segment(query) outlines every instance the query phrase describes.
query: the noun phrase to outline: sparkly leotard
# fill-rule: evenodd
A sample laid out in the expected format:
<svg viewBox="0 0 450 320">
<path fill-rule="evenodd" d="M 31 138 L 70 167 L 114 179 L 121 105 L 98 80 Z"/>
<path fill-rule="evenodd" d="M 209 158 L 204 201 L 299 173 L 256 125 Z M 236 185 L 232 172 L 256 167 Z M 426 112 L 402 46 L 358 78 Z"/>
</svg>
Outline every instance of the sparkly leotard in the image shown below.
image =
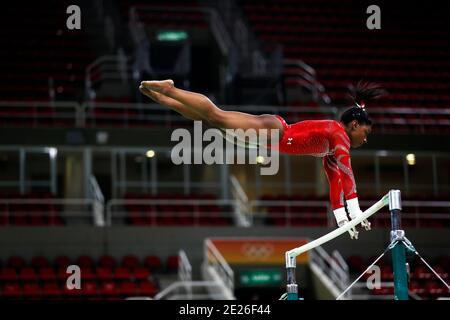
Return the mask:
<svg viewBox="0 0 450 320">
<path fill-rule="evenodd" d="M 339 122 L 332 120 L 307 120 L 288 125 L 282 117 L 276 116 L 283 123 L 284 133 L 278 145 L 280 153 L 285 153 L 301 155 L 309 155 L 323 158 L 323 165 L 329 182 L 330 190 L 330 199 L 333 210 L 344 206 L 344 199 L 349 200 L 357 197 L 354 177 L 352 169 L 349 151 L 350 147 L 350 140 L 344 128 Z"/>
</svg>

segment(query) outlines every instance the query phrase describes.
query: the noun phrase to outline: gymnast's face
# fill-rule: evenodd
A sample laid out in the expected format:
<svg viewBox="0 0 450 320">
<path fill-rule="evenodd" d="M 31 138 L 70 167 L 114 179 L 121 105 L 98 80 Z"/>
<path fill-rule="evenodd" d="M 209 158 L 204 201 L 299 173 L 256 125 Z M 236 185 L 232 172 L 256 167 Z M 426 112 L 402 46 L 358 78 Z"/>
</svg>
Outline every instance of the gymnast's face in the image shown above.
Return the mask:
<svg viewBox="0 0 450 320">
<path fill-rule="evenodd" d="M 350 139 L 351 146 L 352 148 L 356 148 L 360 147 L 364 144 L 367 143 L 367 138 L 369 134 L 370 134 L 372 130 L 372 126 L 367 124 L 360 124 L 358 121 L 354 120 L 348 124 L 346 129 L 348 135 Z"/>
</svg>

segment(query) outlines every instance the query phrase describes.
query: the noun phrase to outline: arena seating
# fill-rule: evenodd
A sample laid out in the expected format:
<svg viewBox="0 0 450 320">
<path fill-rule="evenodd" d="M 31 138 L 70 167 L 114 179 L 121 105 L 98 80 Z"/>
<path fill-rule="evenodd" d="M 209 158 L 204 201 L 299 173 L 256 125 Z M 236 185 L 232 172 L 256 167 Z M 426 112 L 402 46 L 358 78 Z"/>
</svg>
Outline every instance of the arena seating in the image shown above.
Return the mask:
<svg viewBox="0 0 450 320">
<path fill-rule="evenodd" d="M 284 226 L 327 226 L 328 201 L 328 197 L 296 195 L 289 196 L 283 195 L 264 195 L 259 199 L 262 201 L 273 201 L 275 202 L 266 205 L 262 203 L 262 210 L 266 211 L 265 223 L 269 225 Z M 310 205 L 306 203 L 300 205 L 295 203 L 295 201 L 313 201 L 319 203 Z M 293 201 L 293 205 L 289 203 Z"/>
<path fill-rule="evenodd" d="M 125 206 L 128 213 L 127 223 L 137 226 L 155 225 L 190 226 L 196 225 L 205 226 L 226 226 L 232 225 L 231 213 L 232 211 L 228 206 L 224 205 L 195 203 L 195 201 L 207 200 L 212 201 L 217 200 L 216 196 L 209 194 L 200 195 L 198 194 L 187 195 L 179 194 L 163 194 L 157 195 L 145 194 L 127 193 L 124 198 L 131 201 L 136 200 L 147 200 L 150 202 L 144 205 L 140 204 L 126 204 Z M 188 204 L 152 204 L 152 200 L 183 200 L 192 201 Z"/>
<path fill-rule="evenodd" d="M 435 299 L 439 297 L 450 297 L 450 292 L 426 266 L 422 261 L 417 258 L 412 259 L 408 258 L 410 265 L 409 288 L 410 292 L 416 294 L 422 299 Z M 367 259 L 357 255 L 347 256 L 346 261 L 350 269 L 351 279 L 353 279 L 360 275 L 369 265 L 375 261 L 376 257 L 370 257 Z M 442 279 L 448 283 L 450 268 L 450 256 L 439 256 L 433 260 L 424 257 L 427 262 L 430 263 Z M 380 267 L 381 275 L 381 282 L 393 282 L 393 274 L 390 260 L 385 256 L 377 262 L 376 266 Z M 394 287 L 383 286 L 380 288 L 376 288 L 369 291 L 372 295 L 394 295 Z M 371 274 L 367 273 L 363 276 L 361 281 L 366 281 Z"/>
<path fill-rule="evenodd" d="M 327 220 L 329 200 L 328 196 L 305 195 L 297 194 L 289 196 L 283 195 L 273 195 L 267 194 L 260 197 L 261 205 L 258 211 L 265 216 L 265 224 L 279 226 L 327 226 Z M 448 201 L 448 195 L 444 194 L 439 196 L 421 195 L 417 195 L 403 196 L 402 200 L 404 201 L 403 208 L 404 211 L 410 213 L 409 215 L 404 215 L 402 219 L 402 226 L 410 228 L 428 227 L 439 228 L 450 226 L 450 220 L 446 215 L 450 214 L 450 208 L 445 204 L 441 206 L 431 205 L 434 201 L 444 202 Z M 373 227 L 390 227 L 391 223 L 390 213 L 386 212 L 381 212 L 370 219 Z M 364 195 L 359 198 L 370 203 L 374 203 L 379 200 L 377 197 Z M 408 201 L 416 202 L 421 201 L 419 205 L 409 205 Z M 362 210 L 367 209 L 367 206 L 361 205 Z M 295 201 L 307 201 L 303 203 L 295 203 Z M 308 201 L 313 201 L 318 203 L 308 204 Z"/>
<path fill-rule="evenodd" d="M 260 2 L 252 0 L 241 0 L 240 3 L 253 29 L 262 41 L 270 43 L 282 43 L 285 57 L 291 59 L 300 59 L 315 68 L 319 81 L 326 87 L 326 92 L 332 99 L 333 103 L 341 104 L 346 102 L 347 85 L 363 78 L 384 84 L 390 93 L 389 97 L 376 105 L 380 107 L 412 107 L 441 108 L 450 106 L 448 61 L 447 60 L 449 50 L 448 31 L 443 22 L 431 15 L 422 15 L 420 21 L 420 28 L 399 28 L 400 25 L 413 25 L 414 16 L 400 15 L 395 19 L 385 16 L 382 29 L 369 33 L 365 25 L 365 17 L 360 14 L 366 11 L 362 4 L 356 5 L 350 1 L 306 1 L 300 6 L 290 0 Z M 394 13 L 403 9 L 392 4 L 388 9 Z"/>
<path fill-rule="evenodd" d="M 34 2 L 24 6 L 20 3 L 10 2 L 3 10 L 0 32 L 4 48 L 13 48 L 9 50 L 1 50 L 0 55 L 0 71 L 3 75 L 0 81 L 0 95 L 3 100 L 9 100 L 50 101 L 53 94 L 56 100 L 76 100 L 84 86 L 84 74 L 86 66 L 94 60 L 95 56 L 90 48 L 85 27 L 80 30 L 68 30 L 66 26 L 66 13 L 67 4 L 62 1 L 51 1 L 51 5 L 42 6 L 40 3 Z"/>
<path fill-rule="evenodd" d="M 45 225 L 60 226 L 65 225 L 65 220 L 60 214 L 62 210 L 61 205 L 49 203 L 43 204 L 37 204 L 32 202 L 33 199 L 40 199 L 38 200 L 46 199 L 50 201 L 56 197 L 50 193 L 31 193 L 21 194 L 16 192 L 14 193 L 0 193 L 0 225 L 7 225 L 7 224 L 19 226 L 41 226 Z M 27 201 L 32 201 L 29 203 L 19 203 L 9 204 L 6 202 L 1 202 L 2 199 L 15 199 Z"/>
<path fill-rule="evenodd" d="M 175 272 L 178 267 L 178 256 L 170 256 L 163 262 L 158 256 L 150 255 L 142 259 L 130 254 L 118 259 L 109 255 L 102 256 L 97 259 L 88 255 L 83 255 L 76 258 L 72 258 L 65 256 L 58 256 L 53 259 L 48 259 L 42 256 L 34 256 L 27 262 L 25 258 L 18 256 L 12 256 L 2 263 L 0 261 L 0 299 L 62 299 L 66 300 L 81 299 L 97 300 L 102 299 L 112 300 L 121 299 L 131 296 L 143 296 L 152 297 L 160 290 L 158 278 L 162 274 Z M 70 290 L 65 286 L 68 277 L 67 266 L 72 264 L 78 265 L 81 270 L 81 290 Z"/>
<path fill-rule="evenodd" d="M 153 1 L 150 3 L 146 3 L 141 1 L 131 0 L 120 0 L 119 3 L 121 13 L 124 20 L 128 22 L 129 9 L 133 6 L 141 7 L 148 6 L 156 8 L 150 12 L 139 12 L 139 19 L 149 27 L 155 26 L 159 28 L 163 27 L 170 28 L 175 28 L 179 27 L 188 28 L 207 28 L 208 26 L 203 14 L 198 12 L 189 12 L 181 10 L 173 11 L 169 9 L 198 8 L 198 5 L 196 1 L 171 1 L 170 3 L 162 1 Z"/>
</svg>

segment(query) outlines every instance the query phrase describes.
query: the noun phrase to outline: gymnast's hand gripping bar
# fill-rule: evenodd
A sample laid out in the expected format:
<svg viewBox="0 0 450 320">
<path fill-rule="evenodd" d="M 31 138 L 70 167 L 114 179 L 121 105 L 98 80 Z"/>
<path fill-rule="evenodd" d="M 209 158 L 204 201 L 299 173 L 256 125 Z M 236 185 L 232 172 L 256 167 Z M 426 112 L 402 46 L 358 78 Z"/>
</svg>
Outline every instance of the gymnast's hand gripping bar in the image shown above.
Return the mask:
<svg viewBox="0 0 450 320">
<path fill-rule="evenodd" d="M 359 224 L 364 220 L 368 218 L 389 203 L 389 192 L 380 200 L 373 205 L 369 208 L 361 215 L 342 226 L 325 235 L 302 246 L 291 250 L 286 252 L 286 267 L 292 266 L 292 261 L 295 261 L 295 257 L 299 255 L 323 244 L 334 239 L 335 238 L 355 227 Z M 295 262 L 294 263 L 293 267 L 295 267 Z"/>
</svg>

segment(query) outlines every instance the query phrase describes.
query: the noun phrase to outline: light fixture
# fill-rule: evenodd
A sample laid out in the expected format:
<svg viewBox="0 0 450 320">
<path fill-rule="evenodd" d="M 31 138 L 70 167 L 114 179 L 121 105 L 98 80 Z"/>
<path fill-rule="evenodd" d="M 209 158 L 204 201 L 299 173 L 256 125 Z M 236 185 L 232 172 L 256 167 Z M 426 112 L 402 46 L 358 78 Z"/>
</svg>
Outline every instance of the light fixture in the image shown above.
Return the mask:
<svg viewBox="0 0 450 320">
<path fill-rule="evenodd" d="M 406 156 L 406 160 L 408 164 L 409 165 L 411 166 L 416 164 L 416 161 L 415 154 L 407 154 Z"/>
<path fill-rule="evenodd" d="M 49 147 L 45 149 L 46 153 L 47 151 L 51 159 L 52 157 L 52 159 L 56 158 L 57 153 L 57 149 L 53 147 Z"/>
<path fill-rule="evenodd" d="M 148 150 L 146 153 L 147 158 L 151 158 L 155 156 L 155 151 L 153 150 Z"/>
<path fill-rule="evenodd" d="M 257 156 L 256 158 L 256 162 L 259 164 L 263 164 L 265 160 L 266 159 L 262 156 Z"/>
</svg>

